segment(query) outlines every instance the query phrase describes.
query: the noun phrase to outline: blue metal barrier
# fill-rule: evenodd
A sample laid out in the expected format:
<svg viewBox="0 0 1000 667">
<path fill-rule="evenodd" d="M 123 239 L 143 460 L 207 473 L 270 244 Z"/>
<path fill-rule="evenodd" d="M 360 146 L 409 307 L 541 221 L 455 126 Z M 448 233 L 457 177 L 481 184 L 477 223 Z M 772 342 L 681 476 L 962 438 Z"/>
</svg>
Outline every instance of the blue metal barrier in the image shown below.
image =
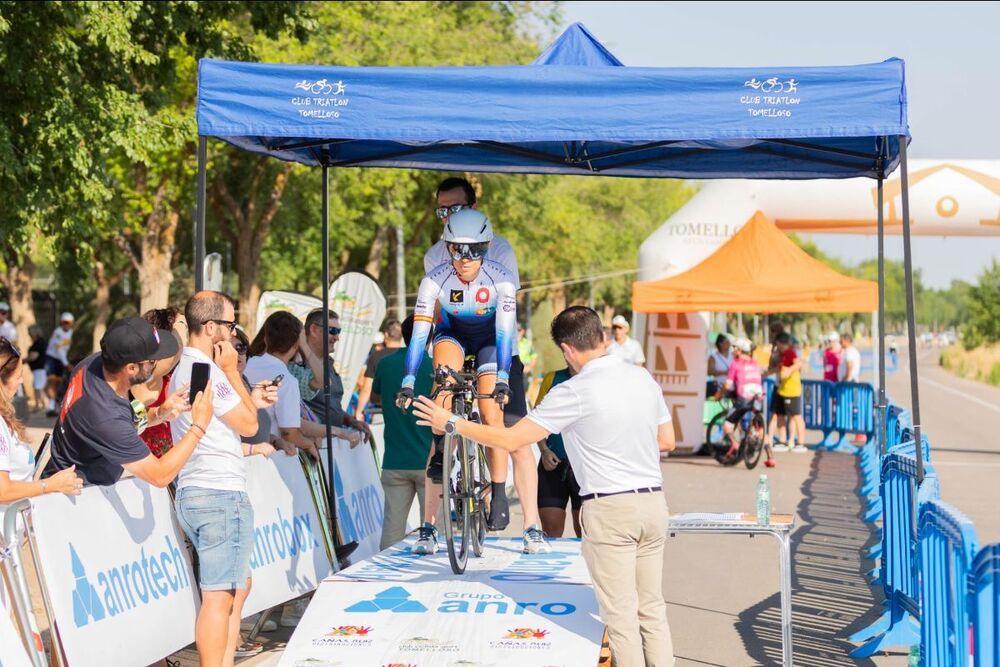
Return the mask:
<svg viewBox="0 0 1000 667">
<path fill-rule="evenodd" d="M 920 599 L 922 607 L 921 628 L 921 664 L 946 667 L 967 667 L 969 652 L 969 618 L 968 577 L 977 541 L 974 526 L 962 513 L 943 501 L 935 500 L 926 503 L 920 509 L 918 526 L 919 546 Z"/>
<path fill-rule="evenodd" d="M 910 455 L 896 452 L 885 455 L 882 462 L 880 494 L 884 505 L 882 536 L 882 584 L 888 609 L 875 623 L 852 636 L 850 641 L 862 641 L 871 637 L 865 644 L 851 652 L 851 657 L 868 657 L 891 646 L 909 646 L 918 642 L 920 637 L 919 620 L 921 616 L 918 595 L 919 580 L 917 554 L 917 518 L 924 503 L 940 498 L 940 490 L 936 473 L 930 464 L 925 465 L 925 477 L 918 489 L 916 459 Z"/>
<path fill-rule="evenodd" d="M 870 442 L 874 435 L 875 427 L 875 399 L 873 386 L 866 383 L 839 383 L 835 386 L 834 398 L 835 405 L 833 426 L 841 435 L 838 443 L 826 446 L 833 451 L 848 451 L 858 454 L 860 449 L 849 443 L 848 436 L 852 434 L 865 434 Z"/>
<path fill-rule="evenodd" d="M 970 599 L 969 608 L 973 631 L 974 667 L 1000 667 L 1000 542 L 982 548 L 973 560 L 968 582 Z"/>
<path fill-rule="evenodd" d="M 802 380 L 802 387 L 803 391 L 802 400 L 803 418 L 807 429 L 818 430 L 823 433 L 823 439 L 818 446 L 828 446 L 832 443 L 834 419 L 833 412 L 834 408 L 833 397 L 835 384 L 829 381 L 817 380 Z"/>
</svg>

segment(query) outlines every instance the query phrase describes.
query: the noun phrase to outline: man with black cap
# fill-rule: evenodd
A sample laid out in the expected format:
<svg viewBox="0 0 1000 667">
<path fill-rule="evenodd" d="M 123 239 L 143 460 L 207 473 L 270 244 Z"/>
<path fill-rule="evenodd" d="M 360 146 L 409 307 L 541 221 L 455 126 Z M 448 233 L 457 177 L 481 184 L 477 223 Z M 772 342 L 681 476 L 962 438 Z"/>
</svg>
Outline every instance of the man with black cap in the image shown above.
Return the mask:
<svg viewBox="0 0 1000 667">
<path fill-rule="evenodd" d="M 138 435 L 142 420 L 131 402 L 130 387 L 149 381 L 157 360 L 176 356 L 179 345 L 172 332 L 156 329 L 141 317 L 129 317 L 112 323 L 101 342 L 101 350 L 82 361 L 70 381 L 53 434 L 51 458 L 44 472 L 45 478 L 74 464 L 78 473 L 90 484 L 111 485 L 118 481 L 125 470 L 157 487 L 165 487 L 175 478 L 194 450 L 205 430 L 192 429 L 161 458 L 155 457 Z M 195 397 L 192 405 L 180 409 L 191 412 L 191 420 L 206 428 L 213 415 L 212 391 L 206 391 Z M 175 409 L 147 416 L 148 424 L 168 421 L 178 415 Z"/>
</svg>

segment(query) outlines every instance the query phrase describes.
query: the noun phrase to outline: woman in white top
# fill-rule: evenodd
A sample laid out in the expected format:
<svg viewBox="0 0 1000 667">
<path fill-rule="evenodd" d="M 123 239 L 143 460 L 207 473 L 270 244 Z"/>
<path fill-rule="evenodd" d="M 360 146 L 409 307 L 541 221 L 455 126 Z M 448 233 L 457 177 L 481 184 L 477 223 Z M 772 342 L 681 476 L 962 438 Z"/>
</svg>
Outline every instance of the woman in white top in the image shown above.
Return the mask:
<svg viewBox="0 0 1000 667">
<path fill-rule="evenodd" d="M 733 360 L 733 356 L 730 339 L 725 333 L 719 333 L 715 341 L 716 349 L 711 354 L 708 361 L 709 391 L 709 396 L 714 395 L 719 387 L 721 387 L 725 384 L 728 374 L 729 368 Z"/>
<path fill-rule="evenodd" d="M 11 399 L 23 381 L 22 362 L 18 351 L 6 338 L 0 338 L 0 516 L 8 504 L 21 499 L 34 497 L 53 492 L 61 492 L 70 495 L 79 495 L 83 484 L 82 479 L 77 476 L 74 467 L 64 470 L 45 480 L 31 481 L 34 471 L 34 455 L 26 439 L 26 432 L 23 424 L 16 418 Z"/>
</svg>

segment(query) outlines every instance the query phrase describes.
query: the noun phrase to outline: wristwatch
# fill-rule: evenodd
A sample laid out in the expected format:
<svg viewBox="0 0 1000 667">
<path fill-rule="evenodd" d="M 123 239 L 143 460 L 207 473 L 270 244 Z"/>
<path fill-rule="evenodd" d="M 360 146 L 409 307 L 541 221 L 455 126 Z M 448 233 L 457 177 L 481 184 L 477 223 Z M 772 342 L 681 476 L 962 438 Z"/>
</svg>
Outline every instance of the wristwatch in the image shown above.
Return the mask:
<svg viewBox="0 0 1000 667">
<path fill-rule="evenodd" d="M 448 435 L 455 435 L 457 432 L 457 424 L 460 420 L 460 417 L 457 415 L 452 415 L 447 422 L 444 427 L 445 433 Z"/>
</svg>

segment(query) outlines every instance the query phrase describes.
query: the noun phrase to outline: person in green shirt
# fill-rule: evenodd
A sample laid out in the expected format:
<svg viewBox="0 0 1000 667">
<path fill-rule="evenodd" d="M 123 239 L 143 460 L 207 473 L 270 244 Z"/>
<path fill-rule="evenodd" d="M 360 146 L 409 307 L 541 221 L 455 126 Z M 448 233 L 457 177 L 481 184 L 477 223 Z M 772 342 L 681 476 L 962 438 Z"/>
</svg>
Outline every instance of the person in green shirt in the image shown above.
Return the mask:
<svg viewBox="0 0 1000 667">
<path fill-rule="evenodd" d="M 417 426 L 415 416 L 398 408 L 393 400 L 382 401 L 385 447 L 381 480 L 384 492 L 384 521 L 380 548 L 384 549 L 402 540 L 406 532 L 406 520 L 415 495 L 418 500 L 421 517 L 425 516 L 425 481 L 430 482 L 425 473 L 432 437 L 430 428 Z M 381 359 L 375 369 L 371 392 L 373 397 L 389 396 L 391 400 L 400 390 L 406 371 L 407 347 L 402 347 Z M 430 395 L 433 371 L 431 359 L 425 352 L 417 373 L 414 391 L 417 395 Z M 402 333 L 405 345 L 409 345 L 413 327 L 412 314 L 402 324 Z M 436 534 L 431 523 L 432 535 L 436 551 Z M 426 492 L 437 497 L 432 488 Z"/>
</svg>

